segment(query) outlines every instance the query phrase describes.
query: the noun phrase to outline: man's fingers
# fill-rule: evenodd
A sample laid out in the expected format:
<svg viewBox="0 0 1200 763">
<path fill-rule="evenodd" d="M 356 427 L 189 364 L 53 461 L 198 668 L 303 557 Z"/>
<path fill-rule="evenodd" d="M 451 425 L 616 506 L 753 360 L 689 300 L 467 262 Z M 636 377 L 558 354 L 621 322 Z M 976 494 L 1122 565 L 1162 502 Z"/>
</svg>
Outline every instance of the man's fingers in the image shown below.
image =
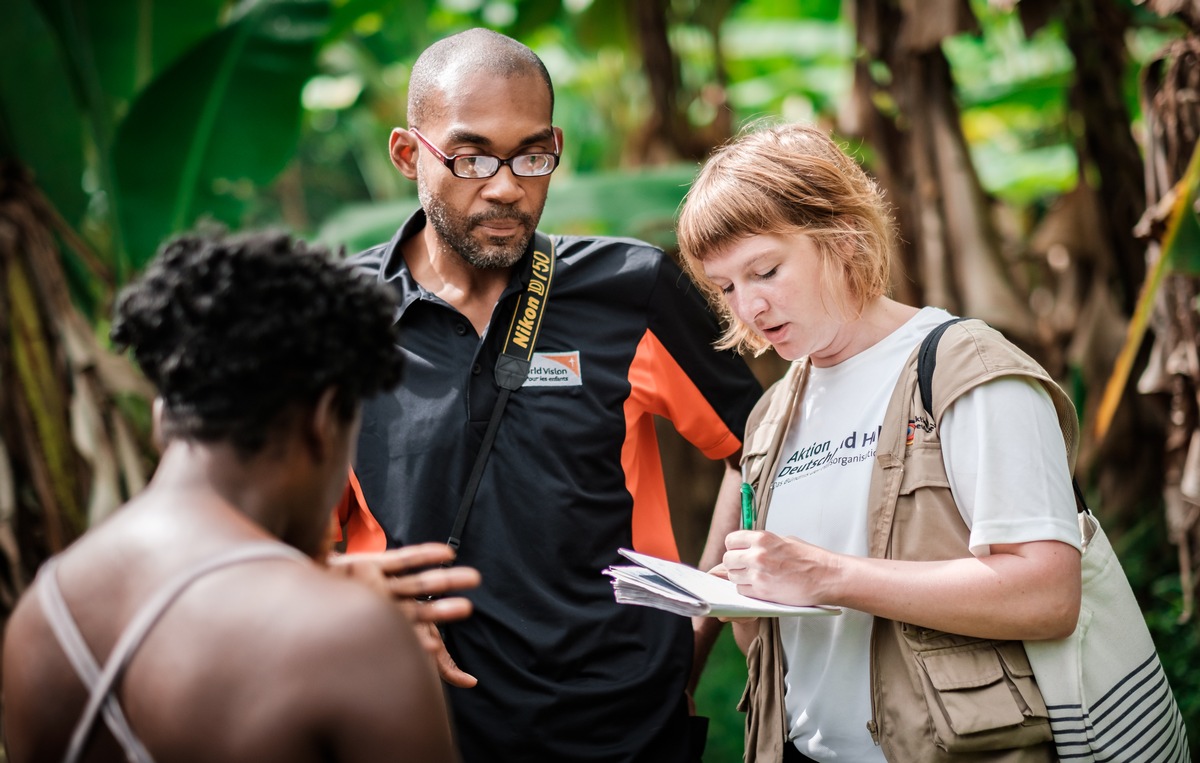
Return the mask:
<svg viewBox="0 0 1200 763">
<path fill-rule="evenodd" d="M 437 596 L 447 593 L 475 588 L 481 583 L 480 573 L 472 567 L 452 567 L 450 568 L 435 568 L 421 572 L 387 578 L 388 591 L 395 597 L 416 597 Z"/>
<path fill-rule="evenodd" d="M 456 553 L 448 545 L 441 543 L 423 543 L 377 552 L 345 555 L 350 559 L 373 564 L 386 574 L 393 575 L 403 573 L 411 570 L 441 565 L 453 561 Z"/>
<path fill-rule="evenodd" d="M 477 684 L 477 678 L 459 669 L 457 665 L 446 649 L 440 633 L 431 623 L 416 623 L 414 629 L 422 646 L 432 658 L 440 677 L 445 683 L 462 688 L 471 688 Z"/>
<path fill-rule="evenodd" d="M 461 688 L 473 688 L 478 682 L 477 678 L 459 669 L 448 653 L 443 651 L 437 660 L 437 668 L 440 676 L 445 683 Z"/>
<path fill-rule="evenodd" d="M 465 619 L 472 613 L 473 605 L 469 600 L 461 597 L 437 599 L 426 602 L 415 602 L 405 610 L 410 618 L 419 623 L 442 623 Z"/>
</svg>

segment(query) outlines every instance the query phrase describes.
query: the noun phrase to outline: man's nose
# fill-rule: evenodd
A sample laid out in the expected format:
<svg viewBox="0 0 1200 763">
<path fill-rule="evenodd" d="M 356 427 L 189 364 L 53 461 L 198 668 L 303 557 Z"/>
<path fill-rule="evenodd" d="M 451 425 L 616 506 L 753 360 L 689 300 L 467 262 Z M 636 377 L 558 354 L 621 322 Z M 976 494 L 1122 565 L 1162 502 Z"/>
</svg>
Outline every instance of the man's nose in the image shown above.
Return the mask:
<svg viewBox="0 0 1200 763">
<path fill-rule="evenodd" d="M 511 203 L 524 196 L 525 190 L 520 179 L 512 171 L 511 167 L 503 164 L 497 173 L 486 181 L 481 193 L 486 199 L 500 203 Z"/>
</svg>

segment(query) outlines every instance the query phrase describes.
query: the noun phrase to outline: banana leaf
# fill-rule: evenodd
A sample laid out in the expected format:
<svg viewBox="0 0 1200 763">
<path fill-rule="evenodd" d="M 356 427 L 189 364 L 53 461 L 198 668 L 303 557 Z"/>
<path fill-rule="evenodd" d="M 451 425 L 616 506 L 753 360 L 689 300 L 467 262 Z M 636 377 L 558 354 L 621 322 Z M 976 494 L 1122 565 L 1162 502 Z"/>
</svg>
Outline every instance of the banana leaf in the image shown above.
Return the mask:
<svg viewBox="0 0 1200 763">
<path fill-rule="evenodd" d="M 114 150 L 114 167 L 119 199 L 119 217 L 130 265 L 137 270 L 150 259 L 164 237 L 192 226 L 199 218 L 210 217 L 237 227 L 254 191 L 273 180 L 294 154 L 301 121 L 300 90 L 316 69 L 316 49 L 329 24 L 329 4 L 323 0 L 264 0 L 244 6 L 241 15 L 203 40 L 158 77 L 137 98 L 118 129 Z"/>
</svg>

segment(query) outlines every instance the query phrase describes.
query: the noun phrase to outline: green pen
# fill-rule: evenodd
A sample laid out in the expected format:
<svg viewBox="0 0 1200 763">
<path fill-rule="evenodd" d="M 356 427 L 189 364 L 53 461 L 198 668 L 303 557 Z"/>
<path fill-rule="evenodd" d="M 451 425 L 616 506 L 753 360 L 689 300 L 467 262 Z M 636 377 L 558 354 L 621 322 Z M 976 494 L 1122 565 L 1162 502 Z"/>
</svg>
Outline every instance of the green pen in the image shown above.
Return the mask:
<svg viewBox="0 0 1200 763">
<path fill-rule="evenodd" d="M 752 485 L 744 481 L 741 485 L 741 500 L 742 522 L 742 529 L 747 530 L 753 529 L 755 518 L 755 512 L 753 502 L 754 498 Z M 745 467 L 743 464 L 743 479 L 745 481 Z"/>
</svg>

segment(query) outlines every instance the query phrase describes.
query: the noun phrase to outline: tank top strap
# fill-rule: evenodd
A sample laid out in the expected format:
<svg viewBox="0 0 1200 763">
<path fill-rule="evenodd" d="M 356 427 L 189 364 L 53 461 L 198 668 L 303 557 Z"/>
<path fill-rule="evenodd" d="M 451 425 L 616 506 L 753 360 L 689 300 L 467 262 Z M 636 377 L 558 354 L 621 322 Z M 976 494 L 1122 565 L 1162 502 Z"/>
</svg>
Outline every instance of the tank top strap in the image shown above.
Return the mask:
<svg viewBox="0 0 1200 763">
<path fill-rule="evenodd" d="M 176 574 L 139 608 L 120 635 L 102 670 L 88 648 L 67 607 L 57 580 L 57 559 L 51 559 L 45 564 L 41 575 L 46 576 L 38 590 L 48 621 L 67 658 L 89 691 L 89 699 L 73 733 L 64 763 L 76 763 L 81 757 L 98 716 L 103 713 L 106 724 L 124 750 L 130 763 L 153 763 L 152 759 L 131 729 L 112 690 L 135 653 L 161 616 L 192 583 L 210 573 L 237 564 L 270 559 L 288 559 L 305 563 L 309 558 L 294 548 L 278 543 L 256 543 L 231 550 L 205 560 Z"/>
<path fill-rule="evenodd" d="M 38 593 L 46 618 L 56 639 L 76 673 L 89 692 L 100 678 L 100 667 L 92 654 L 67 606 L 57 579 L 58 557 L 53 557 L 44 564 L 39 573 L 40 582 Z M 133 733 L 119 703 L 113 701 L 104 703 L 102 710 L 106 724 L 125 752 L 128 759 L 139 763 L 152 760 Z"/>
</svg>

